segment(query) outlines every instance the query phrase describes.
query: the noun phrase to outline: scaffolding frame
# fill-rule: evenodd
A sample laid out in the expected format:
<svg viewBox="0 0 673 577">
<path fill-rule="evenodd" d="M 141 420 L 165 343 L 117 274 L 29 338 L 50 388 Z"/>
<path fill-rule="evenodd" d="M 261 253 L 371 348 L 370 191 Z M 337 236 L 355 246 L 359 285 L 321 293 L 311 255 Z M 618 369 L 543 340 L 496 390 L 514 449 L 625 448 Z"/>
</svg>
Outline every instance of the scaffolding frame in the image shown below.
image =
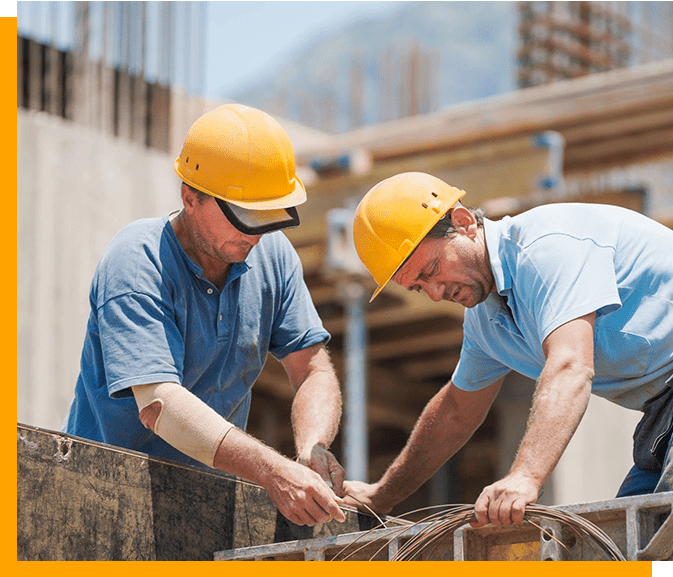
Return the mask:
<svg viewBox="0 0 673 577">
<path fill-rule="evenodd" d="M 525 522 L 517 525 L 496 527 L 491 525 L 475 528 L 465 525 L 423 555 L 420 560 L 486 561 L 493 560 L 606 560 L 596 548 L 561 523 L 540 519 L 535 526 Z M 553 507 L 557 510 L 580 515 L 601 529 L 613 540 L 627 560 L 673 560 L 673 492 L 668 492 L 587 503 Z M 391 560 L 407 541 L 427 528 L 428 522 L 410 525 L 376 529 L 316 539 L 301 540 L 215 552 L 214 561 L 267 560 L 358 560 Z"/>
</svg>

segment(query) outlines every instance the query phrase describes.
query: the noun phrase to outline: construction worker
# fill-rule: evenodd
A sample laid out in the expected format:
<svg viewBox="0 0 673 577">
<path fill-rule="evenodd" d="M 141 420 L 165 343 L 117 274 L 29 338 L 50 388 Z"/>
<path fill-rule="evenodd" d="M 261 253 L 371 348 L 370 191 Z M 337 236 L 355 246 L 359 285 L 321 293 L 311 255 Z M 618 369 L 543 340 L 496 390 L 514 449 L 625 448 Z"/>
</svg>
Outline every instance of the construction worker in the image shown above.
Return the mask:
<svg viewBox="0 0 673 577">
<path fill-rule="evenodd" d="M 341 413 L 341 392 L 325 346 L 329 336 L 322 325 L 305 284 L 300 260 L 281 229 L 300 225 L 296 207 L 306 200 L 305 188 L 296 174 L 291 141 L 279 123 L 261 110 L 229 103 L 203 115 L 191 126 L 174 168 L 181 181 L 182 209 L 164 217 L 140 220 L 125 227 L 115 236 L 97 266 L 90 291 L 90 312 L 74 399 L 64 425 L 64 432 L 192 465 L 211 467 L 254 481 L 266 489 L 283 516 L 299 525 L 346 519 L 334 491 L 341 489 L 344 471 L 328 449 L 337 431 Z M 253 385 L 270 353 L 280 360 L 293 388 L 292 419 L 298 462 L 288 459 L 245 433 Z"/>
<path fill-rule="evenodd" d="M 453 301 L 466 306 L 461 356 L 452 378 L 427 404 L 402 452 L 377 483 L 344 482 L 348 504 L 362 503 L 383 514 L 418 488 L 467 441 L 483 421 L 507 374 L 512 370 L 536 380 L 536 389 L 525 435 L 508 475 L 482 490 L 475 504 L 476 525 L 521 523 L 526 505 L 535 502 L 542 486 L 555 467 L 584 414 L 591 392 L 644 414 L 634 434 L 634 466 L 620 488 L 618 496 L 673 490 L 673 390 L 670 385 L 673 375 L 673 231 L 640 214 L 619 207 L 582 204 L 545 205 L 496 222 L 484 218 L 482 209 L 468 209 L 459 202 L 465 193 L 432 176 L 421 173 L 403 173 L 382 181 L 366 194 L 356 210 L 353 233 L 358 254 L 378 285 L 372 300 L 390 280 L 412 291 L 424 291 L 434 302 Z"/>
</svg>

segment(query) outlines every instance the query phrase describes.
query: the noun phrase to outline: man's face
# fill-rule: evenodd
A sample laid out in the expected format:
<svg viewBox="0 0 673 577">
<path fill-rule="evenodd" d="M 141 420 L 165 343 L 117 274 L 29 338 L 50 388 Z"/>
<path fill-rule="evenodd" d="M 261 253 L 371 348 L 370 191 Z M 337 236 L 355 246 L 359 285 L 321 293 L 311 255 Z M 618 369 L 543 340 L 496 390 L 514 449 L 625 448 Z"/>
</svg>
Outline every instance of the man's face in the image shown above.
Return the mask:
<svg viewBox="0 0 673 577">
<path fill-rule="evenodd" d="M 428 238 L 424 239 L 413 254 L 391 279 L 395 282 L 411 291 L 424 291 L 435 303 L 443 300 L 456 302 L 470 308 L 484 301 L 494 289 L 494 281 L 484 244 L 481 236 L 473 236 L 462 229 L 450 239 L 438 239 Z"/>
<path fill-rule="evenodd" d="M 217 204 L 214 198 L 207 196 L 200 202 L 194 204 L 191 233 L 193 247 L 199 252 L 201 257 L 205 256 L 221 263 L 226 264 L 241 262 L 247 257 L 251 249 L 259 242 L 261 235 L 247 235 L 241 232 L 232 225 Z"/>
</svg>

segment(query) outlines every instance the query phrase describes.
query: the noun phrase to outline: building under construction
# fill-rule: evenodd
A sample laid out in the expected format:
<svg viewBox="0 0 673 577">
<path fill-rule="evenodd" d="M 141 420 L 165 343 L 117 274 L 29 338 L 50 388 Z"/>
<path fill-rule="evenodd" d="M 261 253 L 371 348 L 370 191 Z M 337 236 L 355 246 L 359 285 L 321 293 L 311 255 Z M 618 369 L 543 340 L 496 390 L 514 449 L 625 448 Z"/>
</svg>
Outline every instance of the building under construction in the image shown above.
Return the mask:
<svg viewBox="0 0 673 577">
<path fill-rule="evenodd" d="M 673 2 L 558 1 L 537 1 L 533 2 L 518 2 L 519 16 L 518 82 L 520 87 L 527 87 L 655 61 L 673 57 L 673 39 L 670 32 L 673 28 Z"/>
<path fill-rule="evenodd" d="M 115 232 L 134 219 L 165 214 L 179 206 L 178 184 L 171 168 L 188 127 L 199 115 L 219 104 L 90 56 L 87 50 L 67 51 L 33 40 L 18 38 L 18 258 L 23 270 L 18 280 L 18 553 L 19 559 L 144 559 L 333 558 L 356 538 L 371 544 L 351 558 L 392 558 L 420 530 L 396 521 L 377 534 L 377 519 L 350 511 L 345 526 L 332 523 L 310 530 L 292 525 L 278 515 L 263 491 L 222 475 L 183 467 L 57 433 L 72 396 L 88 308 L 88 287 L 95 264 Z M 423 406 L 450 377 L 456 365 L 462 340 L 462 306 L 446 302 L 440 307 L 394 285 L 368 306 L 364 298 L 371 287 L 354 262 L 346 239 L 352 206 L 378 181 L 409 169 L 427 172 L 468 191 L 471 205 L 483 205 L 491 219 L 549 202 L 598 202 L 629 207 L 673 228 L 673 59 L 571 77 L 497 97 L 332 135 L 281 120 L 291 138 L 309 199 L 301 208 L 302 226 L 287 233 L 302 260 L 306 283 L 331 338 L 330 353 L 345 388 L 346 409 L 343 429 L 332 448 L 347 469 L 363 479 L 378 479 L 403 446 Z M 595 398 L 539 501 L 582 516 L 604 530 L 627 559 L 670 559 L 672 493 L 627 500 L 610 500 L 631 463 L 631 434 L 639 415 Z M 513 375 L 478 432 L 435 476 L 392 512 L 397 515 L 429 505 L 473 502 L 483 487 L 506 474 L 524 429 L 534 382 Z M 463 528 L 446 534 L 446 542 L 424 558 L 459 559 L 592 559 L 606 556 L 568 533 L 568 521 L 531 517 L 532 524 L 505 530 Z M 248 431 L 287 456 L 295 452 L 288 414 L 293 392 L 279 363 L 270 358 L 255 387 Z M 208 511 L 198 503 L 216 503 L 219 509 Z M 560 544 L 548 534 L 563 535 Z"/>
</svg>

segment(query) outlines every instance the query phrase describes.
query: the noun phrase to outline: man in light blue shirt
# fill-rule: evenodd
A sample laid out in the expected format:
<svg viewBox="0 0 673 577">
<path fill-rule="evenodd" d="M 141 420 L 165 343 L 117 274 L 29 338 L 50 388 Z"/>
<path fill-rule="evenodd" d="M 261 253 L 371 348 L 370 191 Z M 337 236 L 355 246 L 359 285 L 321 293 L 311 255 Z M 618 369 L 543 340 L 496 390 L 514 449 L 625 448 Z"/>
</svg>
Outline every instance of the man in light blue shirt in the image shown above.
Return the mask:
<svg viewBox="0 0 673 577">
<path fill-rule="evenodd" d="M 618 207 L 582 204 L 547 205 L 495 222 L 483 218 L 483 211 L 466 209 L 458 202 L 465 193 L 423 173 L 406 173 L 383 181 L 366 195 L 355 213 L 354 238 L 361 258 L 379 285 L 376 295 L 390 279 L 409 290 L 424 291 L 433 301 L 450 300 L 466 306 L 462 354 L 451 381 L 428 403 L 405 448 L 379 482 L 369 485 L 346 481 L 347 492 L 383 513 L 412 492 L 465 443 L 483 420 L 508 373 L 514 370 L 537 381 L 531 416 L 513 466 L 505 478 L 485 488 L 475 504 L 476 525 L 521 522 L 526 504 L 534 502 L 581 420 L 592 392 L 630 409 L 645 413 L 634 437 L 634 465 L 618 495 L 673 490 L 673 390 L 668 384 L 673 376 L 673 231 L 641 215 Z"/>
<path fill-rule="evenodd" d="M 483 220 L 484 235 L 496 288 L 481 305 L 465 310 L 464 341 L 460 361 L 453 376 L 453 384 L 464 390 L 480 390 L 512 370 L 536 380 L 546 364 L 542 343 L 557 328 L 577 318 L 594 312 L 594 373 L 592 392 L 627 408 L 642 410 L 646 402 L 665 389 L 665 380 L 673 374 L 673 244 L 673 232 L 642 215 L 611 206 L 562 204 L 542 206 L 513 218 L 507 217 L 498 222 Z"/>
<path fill-rule="evenodd" d="M 90 314 L 74 398 L 63 429 L 68 433 L 192 465 L 212 467 L 256 482 L 266 489 L 282 514 L 300 526 L 345 519 L 335 492 L 342 487 L 344 471 L 328 448 L 337 432 L 341 411 L 341 392 L 325 346 L 328 336 L 312 304 L 298 256 L 280 229 L 300 224 L 295 206 L 307 200 L 304 186 L 296 175 L 292 148 L 287 134 L 271 116 L 252 108 L 233 104 L 220 107 L 200 117 L 190 129 L 174 168 L 181 181 L 182 210 L 166 217 L 141 220 L 124 227 L 111 242 L 96 269 L 90 292 Z M 298 463 L 288 459 L 245 433 L 252 389 L 268 353 L 281 361 L 294 391 L 292 419 Z"/>
</svg>

